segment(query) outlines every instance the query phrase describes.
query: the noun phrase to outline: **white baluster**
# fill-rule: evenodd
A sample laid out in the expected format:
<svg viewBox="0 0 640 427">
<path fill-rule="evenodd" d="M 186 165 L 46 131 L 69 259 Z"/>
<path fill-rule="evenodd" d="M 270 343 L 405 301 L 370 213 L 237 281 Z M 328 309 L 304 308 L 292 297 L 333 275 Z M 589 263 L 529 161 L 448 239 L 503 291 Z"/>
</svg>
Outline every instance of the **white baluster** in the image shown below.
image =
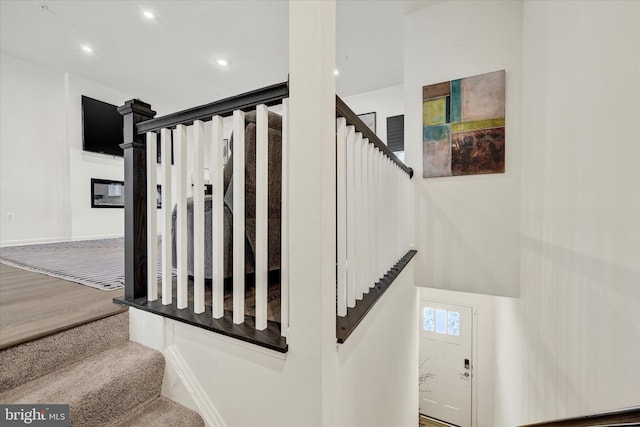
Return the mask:
<svg viewBox="0 0 640 427">
<path fill-rule="evenodd" d="M 404 196 L 404 204 L 407 208 L 403 213 L 403 217 L 413 219 L 414 212 L 408 209 L 413 206 L 412 201 L 412 189 L 411 180 L 408 175 L 403 175 L 402 184 Z M 405 238 L 403 251 L 407 251 L 410 247 L 412 240 L 411 231 L 413 230 L 409 226 L 409 221 L 405 221 L 404 228 L 404 238 Z"/>
<path fill-rule="evenodd" d="M 244 322 L 245 286 L 245 112 L 236 109 L 233 114 L 233 206 L 233 323 L 240 324 Z"/>
<path fill-rule="evenodd" d="M 212 265 L 212 317 L 217 319 L 224 316 L 224 205 L 223 170 L 224 152 L 223 129 L 223 118 L 215 115 L 212 119 L 211 145 L 212 147 L 212 169 L 211 173 L 212 187 L 212 225 L 211 229 L 212 235 L 211 259 Z"/>
<path fill-rule="evenodd" d="M 389 257 L 388 262 L 389 268 L 393 267 L 397 259 L 396 255 L 397 251 L 396 249 L 398 240 L 398 228 L 395 213 L 399 205 L 398 194 L 399 196 L 399 188 L 396 184 L 395 177 L 396 179 L 395 170 L 395 163 L 388 158 L 387 175 L 388 173 L 388 189 L 390 197 L 390 201 L 388 209 L 389 221 L 389 233 L 391 245 L 389 245 Z"/>
<path fill-rule="evenodd" d="M 375 147 L 367 139 L 368 153 L 368 173 L 367 177 L 368 189 L 368 216 L 370 219 L 368 222 L 369 227 L 368 231 L 369 241 L 369 266 L 370 276 L 365 289 L 365 293 L 368 293 L 369 288 L 374 287 L 374 286 L 378 279 L 377 275 L 376 254 L 376 240 L 377 234 L 376 223 L 377 217 L 376 219 L 375 191 L 374 172 L 375 166 L 374 157 Z"/>
<path fill-rule="evenodd" d="M 391 181 L 392 197 L 393 205 L 390 211 L 390 220 L 393 227 L 392 235 L 394 244 L 393 243 L 392 260 L 392 265 L 394 265 L 398 258 L 396 257 L 400 230 L 399 223 L 397 216 L 397 213 L 400 206 L 400 194 L 401 189 L 398 185 L 396 169 L 396 164 L 392 161 L 390 164 L 389 173 Z"/>
<path fill-rule="evenodd" d="M 368 290 L 370 281 L 372 276 L 371 271 L 371 261 L 370 256 L 371 248 L 370 223 L 372 219 L 370 215 L 370 193 L 369 172 L 370 164 L 369 160 L 370 145 L 367 138 L 362 137 L 362 209 L 361 213 L 362 227 L 362 239 L 363 243 L 362 260 L 363 275 L 356 297 L 357 300 L 361 300 L 364 293 Z"/>
<path fill-rule="evenodd" d="M 394 213 L 395 215 L 395 220 L 398 225 L 398 243 L 397 254 L 400 255 L 404 248 L 404 227 L 402 223 L 404 219 L 403 216 L 403 212 L 408 212 L 408 207 L 405 203 L 403 180 L 401 174 L 405 173 L 399 168 L 397 168 L 396 173 L 395 187 L 398 192 L 398 202 L 397 207 Z M 398 260 L 400 257 L 398 255 Z"/>
<path fill-rule="evenodd" d="M 269 154 L 268 145 L 268 108 L 264 105 L 257 105 L 256 110 L 256 233 L 255 264 L 255 326 L 257 330 L 264 330 L 267 326 L 268 273 L 268 158 Z"/>
<path fill-rule="evenodd" d="M 204 252 L 204 236 L 205 232 L 204 215 L 204 122 L 197 120 L 193 122 L 193 230 L 193 256 L 194 270 L 193 275 L 194 297 L 194 313 L 198 314 L 203 313 L 205 308 L 204 291 L 204 271 L 205 267 Z"/>
<path fill-rule="evenodd" d="M 380 246 L 382 278 L 387 273 L 388 269 L 387 267 L 388 259 L 387 255 L 389 250 L 393 244 L 388 231 L 394 226 L 389 223 L 389 219 L 388 214 L 391 200 L 390 199 L 388 190 L 389 184 L 387 173 L 387 158 L 385 154 L 381 152 L 381 175 L 380 179 L 381 185 L 381 193 L 380 197 L 381 203 L 381 225 L 382 237 Z"/>
<path fill-rule="evenodd" d="M 289 319 L 289 214 L 288 205 L 289 195 L 288 189 L 289 181 L 289 130 L 288 126 L 289 116 L 289 98 L 282 100 L 282 188 L 281 201 L 282 205 L 281 212 L 281 335 L 286 337 L 288 333 Z"/>
<path fill-rule="evenodd" d="M 387 226 L 384 221 L 385 219 L 384 213 L 385 209 L 383 204 L 385 195 L 383 179 L 383 156 L 382 152 L 378 150 L 376 153 L 377 173 L 376 180 L 377 204 L 376 208 L 378 221 L 377 228 L 378 232 L 377 235 L 377 256 L 376 261 L 378 273 L 378 279 L 382 278 L 386 272 L 384 265 L 384 248 L 388 242 L 385 242 L 386 235 L 384 230 Z"/>
<path fill-rule="evenodd" d="M 346 140 L 347 136 L 346 125 L 346 120 L 342 117 L 337 119 L 337 132 L 336 137 L 337 151 L 336 155 L 337 169 L 336 177 L 337 181 L 337 268 L 337 316 L 346 316 L 347 310 L 347 270 L 346 263 L 347 259 L 346 222 L 346 170 L 347 166 L 346 161 Z"/>
<path fill-rule="evenodd" d="M 378 198 L 379 194 L 378 171 L 379 166 L 378 161 L 378 149 L 370 142 L 371 150 L 371 160 L 370 179 L 371 205 L 370 214 L 373 220 L 372 227 L 370 232 L 372 241 L 371 245 L 372 249 L 371 260 L 373 279 L 369 283 L 370 288 L 374 286 L 380 276 L 379 271 L 378 253 L 379 247 L 378 243 L 379 237 L 379 202 Z"/>
<path fill-rule="evenodd" d="M 147 260 L 147 301 L 153 301 L 157 300 L 158 294 L 157 286 L 158 282 L 157 275 L 157 211 L 157 134 L 149 131 L 146 135 L 146 149 L 147 181 Z"/>
<path fill-rule="evenodd" d="M 393 182 L 390 174 L 391 162 L 390 158 L 385 155 L 383 158 L 383 181 L 384 189 L 383 204 L 385 220 L 384 218 L 385 223 L 384 227 L 386 239 L 383 248 L 384 257 L 383 258 L 383 262 L 385 273 L 389 271 L 392 265 L 395 241 L 395 237 L 391 231 L 396 227 L 392 221 L 392 214 L 391 214 L 394 202 L 394 190 L 392 186 Z"/>
<path fill-rule="evenodd" d="M 356 259 L 356 231 L 355 233 L 356 221 L 355 210 L 356 196 L 354 188 L 356 170 L 355 151 L 356 147 L 355 126 L 347 126 L 347 155 L 347 189 L 346 193 L 347 213 L 347 305 L 351 307 L 355 306 L 355 291 L 358 278 L 358 267 Z M 348 305 L 351 301 L 353 305 Z"/>
<path fill-rule="evenodd" d="M 400 225 L 399 210 L 402 209 L 402 200 L 401 195 L 402 190 L 399 179 L 398 170 L 398 166 L 392 161 L 390 172 L 393 183 L 393 204 L 391 212 L 391 220 L 394 225 L 394 244 L 392 260 L 392 266 L 399 260 L 400 256 L 401 247 L 400 243 L 402 234 L 401 235 Z"/>
<path fill-rule="evenodd" d="M 374 153 L 374 174 L 373 178 L 374 182 L 374 207 L 376 224 L 375 225 L 374 246 L 375 254 L 374 263 L 376 271 L 376 283 L 384 274 L 381 259 L 382 251 L 382 247 L 384 243 L 382 238 L 383 220 L 382 197 L 383 193 L 381 175 L 382 177 L 381 162 L 382 155 L 380 150 L 375 146 Z"/>
<path fill-rule="evenodd" d="M 162 187 L 161 185 L 162 199 L 163 229 L 162 236 L 162 304 L 167 305 L 172 303 L 172 283 L 173 279 L 172 270 L 172 236 L 171 232 L 172 214 L 172 185 L 171 162 L 172 154 L 171 139 L 171 130 L 166 128 L 161 130 L 161 165 Z"/>
<path fill-rule="evenodd" d="M 362 222 L 362 267 L 363 275 L 356 292 L 356 300 L 361 300 L 364 294 L 368 289 L 371 276 L 370 253 L 371 249 L 370 222 L 371 222 L 369 200 L 370 202 L 370 187 L 368 178 L 369 174 L 369 153 L 370 145 L 367 138 L 362 137 L 362 206 L 360 218 Z"/>
<path fill-rule="evenodd" d="M 354 267 L 356 280 L 352 292 L 348 292 L 348 307 L 355 307 L 357 296 L 362 300 L 362 283 L 366 280 L 365 261 L 365 256 L 366 244 L 364 240 L 365 232 L 364 218 L 366 217 L 364 206 L 365 200 L 363 175 L 364 161 L 364 146 L 362 134 L 356 131 L 354 145 L 354 189 L 353 194 L 355 217 L 354 235 L 355 247 Z"/>
<path fill-rule="evenodd" d="M 176 262 L 177 284 L 177 308 L 182 309 L 187 307 L 188 299 L 188 276 L 187 253 L 187 155 L 187 128 L 183 125 L 177 125 L 174 132 L 175 136 L 175 142 L 174 146 L 176 157 L 176 174 L 177 184 L 176 207 L 177 214 L 176 227 L 176 252 L 177 258 Z"/>
<path fill-rule="evenodd" d="M 399 228 L 397 256 L 398 260 L 402 257 L 407 249 L 405 238 L 406 238 L 405 228 L 406 224 L 412 216 L 406 215 L 410 211 L 405 197 L 404 178 L 405 173 L 398 166 L 396 169 L 396 187 L 398 190 L 398 201 L 396 211 L 396 223 L 399 224 Z"/>
</svg>

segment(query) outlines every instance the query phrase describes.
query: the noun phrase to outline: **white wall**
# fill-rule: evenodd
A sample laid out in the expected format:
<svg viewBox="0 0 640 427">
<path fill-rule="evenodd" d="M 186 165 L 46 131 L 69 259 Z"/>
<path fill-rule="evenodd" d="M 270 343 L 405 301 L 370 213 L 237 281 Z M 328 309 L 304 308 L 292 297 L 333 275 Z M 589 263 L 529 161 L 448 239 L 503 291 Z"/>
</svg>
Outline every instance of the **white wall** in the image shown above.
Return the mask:
<svg viewBox="0 0 640 427">
<path fill-rule="evenodd" d="M 523 128 L 521 262 L 521 300 L 501 299 L 496 303 L 497 365 L 499 372 L 496 382 L 496 425 L 508 425 L 583 414 L 635 405 L 640 402 L 640 245 L 640 48 L 640 2 L 525 2 L 523 25 Z"/>
<path fill-rule="evenodd" d="M 507 132 L 507 173 L 503 176 L 424 180 L 418 186 L 417 225 L 424 269 L 417 274 L 418 284 L 452 289 L 466 287 L 500 295 L 518 295 L 511 286 L 518 283 L 520 298 L 495 298 L 495 390 L 493 426 L 508 426 L 635 405 L 640 401 L 640 371 L 636 366 L 640 356 L 640 223 L 640 168 L 640 122 L 640 5 L 636 2 L 572 2 L 478 3 L 452 2 L 430 7 L 407 18 L 405 82 L 407 105 L 407 141 L 413 141 L 408 150 L 409 163 L 417 170 L 421 167 L 419 86 L 505 67 L 507 74 Z M 446 22 L 458 21 L 460 30 L 440 39 Z M 414 58 L 420 43 L 432 54 Z M 501 284 L 497 289 L 487 289 L 490 282 Z"/>
<path fill-rule="evenodd" d="M 167 363 L 163 394 L 189 407 L 200 410 L 193 401 L 205 402 L 203 407 L 218 415 L 218 425 L 239 426 L 376 426 L 414 427 L 417 421 L 418 405 L 418 344 L 417 291 L 413 283 L 414 265 L 413 261 L 399 276 L 394 283 L 345 343 L 339 346 L 334 342 L 323 349 L 327 365 L 320 369 L 318 358 L 308 358 L 304 341 L 292 342 L 286 356 L 210 332 L 134 309 L 130 313 L 130 339 L 163 352 L 172 360 L 176 354 L 181 362 L 178 373 L 172 363 Z M 324 386 L 334 390 L 326 403 L 319 398 L 320 384 L 315 380 L 322 371 Z M 318 416 L 323 403 L 331 407 L 323 419 Z M 184 391 L 189 388 L 199 390 L 194 399 Z"/>
<path fill-rule="evenodd" d="M 338 421 L 334 424 L 326 424 L 346 427 L 359 426 L 402 426 L 413 427 L 417 425 L 418 403 L 418 322 L 417 289 L 414 284 L 415 264 L 415 257 L 343 345 L 338 346 L 337 356 L 339 385 L 336 397 L 338 409 Z"/>
<path fill-rule="evenodd" d="M 124 161 L 122 157 L 82 151 L 82 119 L 81 96 L 83 95 L 115 105 L 123 105 L 125 101 L 133 97 L 88 80 L 67 74 L 66 79 L 67 111 L 66 119 L 70 177 L 71 211 L 72 238 L 86 238 L 112 236 L 122 236 L 124 232 L 124 209 L 101 209 L 91 208 L 91 193 L 90 182 L 91 178 L 97 178 L 124 181 Z"/>
<path fill-rule="evenodd" d="M 123 180 L 122 158 L 82 152 L 81 94 L 117 104 L 127 100 L 126 96 L 94 83 L 30 63 L 2 53 L 1 70 L 2 81 L 1 110 L 2 132 L 1 140 L 2 154 L 1 186 L 2 210 L 2 234 L 0 244 L 5 245 L 123 235 L 123 209 L 91 209 L 90 177 Z M 15 212 L 15 221 L 7 222 L 7 212 Z"/>
<path fill-rule="evenodd" d="M 404 94 L 403 85 L 398 85 L 378 90 L 355 95 L 344 97 L 343 100 L 356 114 L 362 114 L 372 112 L 376 112 L 376 133 L 381 140 L 385 143 L 387 142 L 386 119 L 390 117 L 404 114 Z"/>
<path fill-rule="evenodd" d="M 405 160 L 416 171 L 413 180 L 415 188 L 416 238 L 418 253 L 416 284 L 420 287 L 420 298 L 476 307 L 474 346 L 474 366 L 473 415 L 474 425 L 480 427 L 501 425 L 494 421 L 494 385 L 497 369 L 495 365 L 494 314 L 494 295 L 519 295 L 519 269 L 520 185 L 522 138 L 521 110 L 522 94 L 521 36 L 522 6 L 519 2 L 460 2 L 441 3 L 405 17 Z M 422 86 L 503 69 L 506 70 L 506 166 L 504 174 L 422 179 Z"/>
<path fill-rule="evenodd" d="M 318 365 L 304 356 L 304 352 L 292 347 L 285 360 L 279 354 L 221 336 L 217 334 L 142 312 L 133 309 L 130 325 L 131 339 L 162 351 L 170 348 L 181 355 L 187 371 L 192 372 L 204 393 L 202 398 L 214 407 L 228 426 L 283 426 L 318 425 L 320 401 L 318 387 L 312 387 L 313 377 L 318 375 Z M 184 396 L 172 394 L 172 389 L 181 387 L 174 384 L 164 389 L 167 396 L 191 406 L 189 402 L 184 402 Z"/>
<path fill-rule="evenodd" d="M 522 78 L 521 47 L 522 4 L 518 2 L 502 2 L 455 1 L 437 4 L 405 17 L 405 162 L 415 170 L 416 206 L 416 226 L 418 253 L 416 280 L 419 286 L 497 295 L 518 296 L 520 268 L 518 245 L 522 133 L 521 120 L 521 82 Z M 506 145 L 505 174 L 498 174 L 422 179 L 422 86 L 503 69 L 506 70 Z"/>
<path fill-rule="evenodd" d="M 64 76 L 60 73 L 43 68 L 2 53 L 0 61 L 0 244 L 35 241 L 60 240 L 67 238 L 70 233 L 68 174 L 68 147 L 65 135 L 65 105 Z M 14 213 L 14 221 L 7 221 L 7 213 Z"/>
<path fill-rule="evenodd" d="M 91 209 L 90 178 L 124 180 L 123 158 L 82 151 L 82 131 L 81 94 L 120 106 L 132 96 L 88 80 L 33 64 L 3 53 L 0 63 L 0 124 L 0 245 L 8 245 L 116 236 L 123 235 L 123 209 Z M 168 108 L 159 105 L 159 113 L 171 112 Z M 9 213 L 13 213 L 14 221 L 6 220 Z"/>
</svg>

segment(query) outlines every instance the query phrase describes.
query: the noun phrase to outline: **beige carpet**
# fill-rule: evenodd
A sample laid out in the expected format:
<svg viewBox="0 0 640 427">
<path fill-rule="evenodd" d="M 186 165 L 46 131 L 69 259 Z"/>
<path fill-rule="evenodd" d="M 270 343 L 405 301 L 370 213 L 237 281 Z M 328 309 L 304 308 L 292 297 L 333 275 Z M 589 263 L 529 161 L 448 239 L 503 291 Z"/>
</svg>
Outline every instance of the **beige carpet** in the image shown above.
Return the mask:
<svg viewBox="0 0 640 427">
<path fill-rule="evenodd" d="M 108 318 L 101 321 L 96 321 L 36 340 L 8 348 L 0 352 L 0 363 L 3 368 L 0 372 L 0 393 L 12 388 L 30 381 L 58 369 L 66 367 L 80 360 L 94 355 L 115 346 L 124 344 L 129 341 L 128 326 L 128 311 Z"/>
<path fill-rule="evenodd" d="M 71 329 L 37 340 L 9 348 L 0 352 L 0 402 L 7 404 L 69 404 L 71 426 L 171 426 L 175 425 L 204 426 L 202 418 L 196 413 L 160 396 L 165 364 L 163 355 L 159 352 L 128 340 L 128 312 L 119 315 Z"/>
</svg>

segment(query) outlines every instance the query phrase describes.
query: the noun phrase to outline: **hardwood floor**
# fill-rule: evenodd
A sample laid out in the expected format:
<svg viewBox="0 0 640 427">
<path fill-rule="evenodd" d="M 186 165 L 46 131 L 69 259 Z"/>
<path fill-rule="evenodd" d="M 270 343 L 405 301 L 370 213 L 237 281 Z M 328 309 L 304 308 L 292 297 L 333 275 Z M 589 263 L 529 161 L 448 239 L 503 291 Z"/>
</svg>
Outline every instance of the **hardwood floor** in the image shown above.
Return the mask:
<svg viewBox="0 0 640 427">
<path fill-rule="evenodd" d="M 269 280 L 267 302 L 267 317 L 268 321 L 281 322 L 281 316 L 280 276 L 278 272 L 269 276 Z M 255 289 L 253 277 L 250 275 L 246 281 L 245 292 L 245 314 L 251 316 L 255 316 Z M 224 288 L 224 311 L 233 311 L 233 282 L 226 278 Z M 205 295 L 204 293 L 206 311 L 211 312 L 212 294 L 211 281 L 206 279 L 205 284 Z M 194 300 L 194 291 L 193 276 L 188 276 L 188 300 L 191 306 Z M 172 294 L 175 302 L 177 291 L 177 280 L 174 276 L 172 284 Z M 160 279 L 158 282 L 158 299 L 161 299 L 162 293 L 162 284 Z"/>
<path fill-rule="evenodd" d="M 419 427 L 446 427 L 449 425 L 444 423 L 439 422 L 436 420 L 420 415 L 419 418 Z"/>
<path fill-rule="evenodd" d="M 0 263 L 0 350 L 20 343 L 29 341 L 124 311 L 126 307 L 112 302 L 114 297 L 123 297 L 124 289 L 109 292 L 13 267 Z M 269 320 L 280 322 L 280 306 L 279 283 L 272 283 L 269 288 L 269 298 L 267 310 Z M 250 287 L 246 290 L 245 309 L 247 315 L 253 315 L 255 309 L 254 288 Z M 225 299 L 225 310 L 231 310 L 233 305 L 231 294 L 226 294 Z M 210 286 L 206 286 L 206 300 L 210 302 L 211 294 Z M 189 298 L 193 299 L 193 287 L 190 279 Z"/>
<path fill-rule="evenodd" d="M 123 295 L 124 290 L 105 291 L 13 267 L 0 263 L 0 349 L 5 348 L 57 332 L 85 323 L 112 315 L 127 310 L 124 306 L 113 304 L 112 299 Z"/>
</svg>

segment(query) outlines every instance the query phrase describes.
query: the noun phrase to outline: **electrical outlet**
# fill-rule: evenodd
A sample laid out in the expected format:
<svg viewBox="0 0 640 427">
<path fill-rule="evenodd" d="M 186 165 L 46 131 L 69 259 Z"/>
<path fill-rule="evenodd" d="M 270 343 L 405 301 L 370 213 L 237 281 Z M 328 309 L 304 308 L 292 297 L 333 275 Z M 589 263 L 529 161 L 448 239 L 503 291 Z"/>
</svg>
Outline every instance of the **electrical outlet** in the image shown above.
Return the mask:
<svg viewBox="0 0 640 427">
<path fill-rule="evenodd" d="M 10 222 L 15 221 L 15 213 L 13 212 L 7 212 L 6 217 L 7 221 Z"/>
</svg>

